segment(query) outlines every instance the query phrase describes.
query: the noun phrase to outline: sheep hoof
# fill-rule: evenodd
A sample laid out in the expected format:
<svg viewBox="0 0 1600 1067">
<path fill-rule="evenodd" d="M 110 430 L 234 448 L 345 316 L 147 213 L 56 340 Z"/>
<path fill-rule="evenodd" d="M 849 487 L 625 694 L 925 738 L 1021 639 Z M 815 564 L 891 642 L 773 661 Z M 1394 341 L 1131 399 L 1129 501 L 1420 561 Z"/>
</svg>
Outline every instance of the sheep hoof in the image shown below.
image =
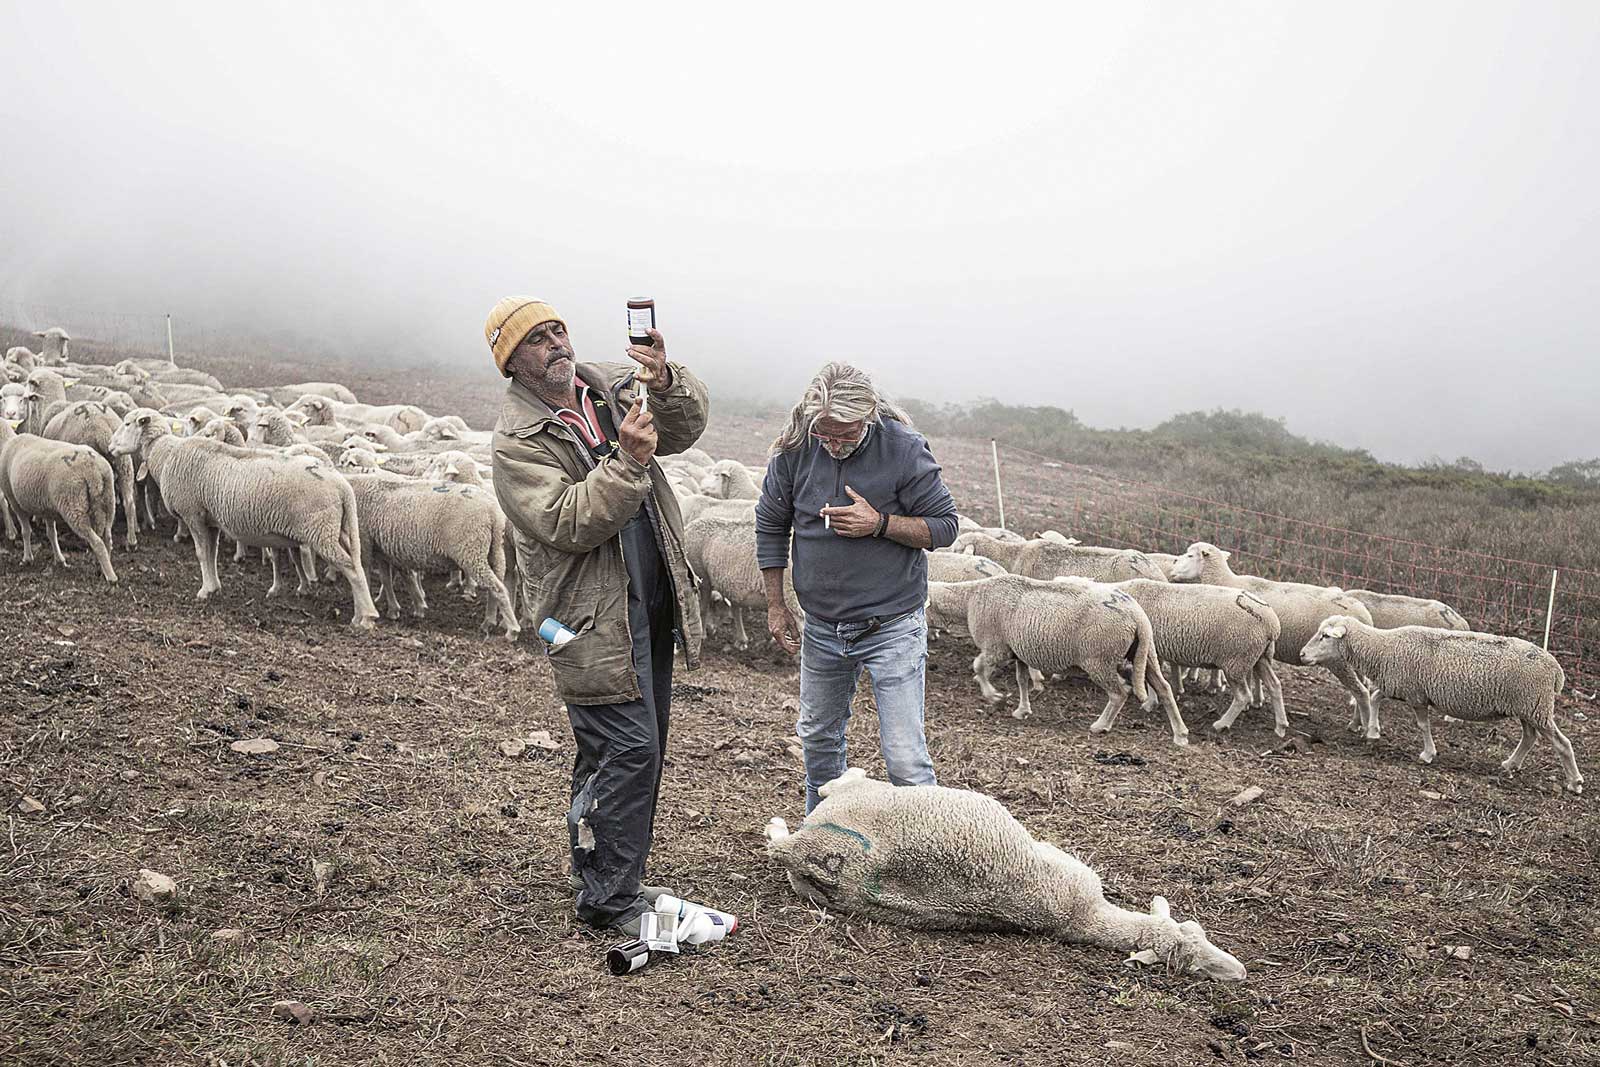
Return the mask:
<svg viewBox="0 0 1600 1067">
<path fill-rule="evenodd" d="M 1374 728 L 1366 731 L 1363 738 L 1368 741 L 1375 741 L 1380 739 L 1380 733 L 1378 729 Z"/>
<path fill-rule="evenodd" d="M 210 595 L 210 591 L 202 588 L 196 595 L 196 599 L 202 601 L 209 599 Z"/>
<path fill-rule="evenodd" d="M 1274 734 L 1280 738 L 1286 738 L 1288 733 L 1287 725 L 1275 724 L 1274 729 Z"/>
<path fill-rule="evenodd" d="M 1090 724 L 1089 731 L 1092 734 L 1108 733 L 1112 726 L 1097 720 Z"/>
<path fill-rule="evenodd" d="M 1218 720 L 1212 724 L 1212 729 L 1218 733 L 1227 733 L 1231 728 L 1231 724 L 1222 720 Z"/>
<path fill-rule="evenodd" d="M 355 629 L 373 631 L 376 622 L 376 618 L 372 616 L 362 616 L 352 621 L 351 626 Z"/>
<path fill-rule="evenodd" d="M 1182 735 L 1174 735 L 1173 740 L 1174 745 L 1179 746 L 1189 746 L 1189 739 L 1187 734 Z"/>
<path fill-rule="evenodd" d="M 791 835 L 786 821 L 780 817 L 774 817 L 769 820 L 764 829 L 764 835 L 769 842 L 775 842 L 786 838 Z"/>
<path fill-rule="evenodd" d="M 1027 718 L 1029 714 L 1021 709 L 1017 709 L 1012 712 L 1012 717 L 1020 721 L 1021 721 Z"/>
<path fill-rule="evenodd" d="M 1424 751 L 1420 753 L 1419 752 L 1418 761 L 1424 764 L 1431 764 L 1435 758 L 1435 753 Z"/>
<path fill-rule="evenodd" d="M 1575 795 L 1581 795 L 1583 791 L 1583 785 L 1581 780 L 1576 781 L 1563 784 L 1565 790 Z"/>
</svg>

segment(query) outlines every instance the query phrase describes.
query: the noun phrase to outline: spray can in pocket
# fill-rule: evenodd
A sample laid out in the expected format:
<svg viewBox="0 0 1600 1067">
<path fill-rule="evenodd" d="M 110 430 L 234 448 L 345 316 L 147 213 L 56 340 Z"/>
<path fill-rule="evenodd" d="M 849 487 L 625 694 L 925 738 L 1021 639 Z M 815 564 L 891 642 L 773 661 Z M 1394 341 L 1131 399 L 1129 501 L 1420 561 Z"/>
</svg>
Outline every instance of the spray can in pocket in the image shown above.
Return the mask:
<svg viewBox="0 0 1600 1067">
<path fill-rule="evenodd" d="M 540 625 L 538 629 L 539 636 L 552 647 L 559 647 L 574 639 L 577 635 L 565 625 L 552 617 L 547 617 Z"/>
</svg>

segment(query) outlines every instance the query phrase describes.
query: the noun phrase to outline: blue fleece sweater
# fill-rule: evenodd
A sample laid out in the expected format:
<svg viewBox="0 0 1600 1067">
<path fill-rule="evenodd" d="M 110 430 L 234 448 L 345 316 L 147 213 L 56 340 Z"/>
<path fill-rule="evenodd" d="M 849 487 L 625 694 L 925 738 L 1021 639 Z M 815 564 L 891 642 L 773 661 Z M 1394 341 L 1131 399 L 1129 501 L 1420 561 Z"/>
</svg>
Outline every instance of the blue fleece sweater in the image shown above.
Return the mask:
<svg viewBox="0 0 1600 1067">
<path fill-rule="evenodd" d="M 924 606 L 927 595 L 927 565 L 924 551 L 883 538 L 845 538 L 823 524 L 822 507 L 853 503 L 844 488 L 847 484 L 881 513 L 925 519 L 935 548 L 951 545 L 957 534 L 957 510 L 924 437 L 895 420 L 873 425 L 857 451 L 837 461 L 814 439 L 770 458 L 756 512 L 757 559 L 761 569 L 789 567 L 791 540 L 793 547 L 792 581 L 798 601 L 806 613 L 834 623 L 901 614 Z"/>
</svg>

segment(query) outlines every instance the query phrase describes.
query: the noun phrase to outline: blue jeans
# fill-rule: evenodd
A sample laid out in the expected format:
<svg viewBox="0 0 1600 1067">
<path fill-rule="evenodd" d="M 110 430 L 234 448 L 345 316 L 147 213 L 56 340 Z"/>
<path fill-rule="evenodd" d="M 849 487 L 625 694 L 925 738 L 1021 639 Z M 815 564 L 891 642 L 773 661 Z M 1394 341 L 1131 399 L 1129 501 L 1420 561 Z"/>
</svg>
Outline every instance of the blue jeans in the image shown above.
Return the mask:
<svg viewBox="0 0 1600 1067">
<path fill-rule="evenodd" d="M 864 667 L 869 673 L 878 710 L 881 747 L 890 781 L 896 786 L 937 784 L 924 733 L 924 696 L 927 653 L 927 629 L 924 609 L 919 609 L 867 635 L 868 622 L 830 623 L 807 615 L 802 629 L 799 716 L 796 728 L 804 749 L 808 815 L 820 800 L 818 789 L 847 770 L 846 732 L 859 675 Z"/>
</svg>

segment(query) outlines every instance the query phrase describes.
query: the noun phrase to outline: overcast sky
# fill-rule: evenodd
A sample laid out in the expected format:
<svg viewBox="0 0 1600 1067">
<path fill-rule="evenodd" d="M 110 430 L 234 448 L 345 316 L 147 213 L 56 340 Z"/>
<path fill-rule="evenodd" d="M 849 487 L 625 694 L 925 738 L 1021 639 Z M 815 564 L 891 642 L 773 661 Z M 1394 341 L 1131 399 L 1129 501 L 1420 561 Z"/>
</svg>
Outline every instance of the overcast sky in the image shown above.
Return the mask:
<svg viewBox="0 0 1600 1067">
<path fill-rule="evenodd" d="M 620 356 L 626 297 L 655 296 L 670 354 L 701 369 L 713 388 L 790 398 L 825 359 L 859 362 L 898 395 L 1061 404 L 1095 425 L 1150 426 L 1176 411 L 1225 405 L 1287 416 L 1292 430 L 1406 461 L 1471 454 L 1493 467 L 1535 468 L 1600 452 L 1595 407 L 1600 370 L 1600 3 L 1494 3 L 781 5 L 99 4 L 0 0 L 0 316 L 28 306 L 175 316 L 182 329 L 315 332 L 365 358 L 489 367 L 482 320 L 498 297 L 526 293 L 552 302 L 568 319 L 581 359 Z"/>
</svg>

